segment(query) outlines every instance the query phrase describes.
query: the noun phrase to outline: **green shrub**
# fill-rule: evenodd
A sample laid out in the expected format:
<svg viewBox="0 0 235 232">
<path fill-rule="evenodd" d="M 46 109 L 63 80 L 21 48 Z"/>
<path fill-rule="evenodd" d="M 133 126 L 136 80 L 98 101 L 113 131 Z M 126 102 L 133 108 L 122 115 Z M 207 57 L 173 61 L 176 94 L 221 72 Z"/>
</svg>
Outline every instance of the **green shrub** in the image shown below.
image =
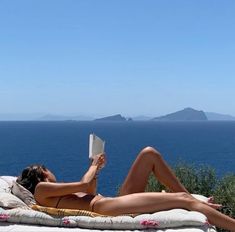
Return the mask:
<svg viewBox="0 0 235 232">
<path fill-rule="evenodd" d="M 214 191 L 215 200 L 224 206 L 224 210 L 227 210 L 227 212 L 229 215 L 234 217 L 235 215 L 235 175 L 230 174 L 225 176 L 220 180 L 218 182 L 216 187 Z"/>
<path fill-rule="evenodd" d="M 211 196 L 212 192 L 211 193 L 212 190 L 215 186 L 217 181 L 215 171 L 214 169 L 208 166 L 202 165 L 198 166 L 185 164 L 186 163 L 180 163 L 175 166 L 174 171 L 176 175 L 183 184 L 188 190 L 189 192 L 197 194 L 201 194 L 207 196 Z"/>
</svg>

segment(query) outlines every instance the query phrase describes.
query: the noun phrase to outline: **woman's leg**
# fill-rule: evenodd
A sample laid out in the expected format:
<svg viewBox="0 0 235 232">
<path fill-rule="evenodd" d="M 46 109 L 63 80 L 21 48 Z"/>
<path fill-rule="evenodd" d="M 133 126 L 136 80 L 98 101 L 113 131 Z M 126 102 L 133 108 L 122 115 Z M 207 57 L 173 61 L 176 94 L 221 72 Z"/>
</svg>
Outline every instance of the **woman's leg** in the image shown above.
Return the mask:
<svg viewBox="0 0 235 232">
<path fill-rule="evenodd" d="M 122 186 L 121 187 L 119 195 L 121 196 L 127 194 L 140 192 L 144 192 L 147 184 L 150 173 L 152 172 L 159 181 L 164 185 L 174 192 L 188 192 L 184 186 L 180 182 L 174 174 L 170 168 L 164 160 L 161 155 L 158 151 L 151 147 L 146 147 L 140 152 L 129 171 L 129 172 Z"/>
<path fill-rule="evenodd" d="M 95 212 L 102 214 L 112 215 L 116 215 L 132 213 L 148 213 L 177 208 L 183 208 L 188 210 L 192 210 L 200 212 L 206 215 L 210 223 L 220 228 L 226 229 L 230 231 L 235 231 L 235 220 L 227 216 L 222 214 L 209 206 L 205 203 L 200 202 L 187 193 L 183 192 L 184 193 L 136 193 L 118 197 L 112 198 L 103 198 L 96 202 L 94 209 Z"/>
</svg>

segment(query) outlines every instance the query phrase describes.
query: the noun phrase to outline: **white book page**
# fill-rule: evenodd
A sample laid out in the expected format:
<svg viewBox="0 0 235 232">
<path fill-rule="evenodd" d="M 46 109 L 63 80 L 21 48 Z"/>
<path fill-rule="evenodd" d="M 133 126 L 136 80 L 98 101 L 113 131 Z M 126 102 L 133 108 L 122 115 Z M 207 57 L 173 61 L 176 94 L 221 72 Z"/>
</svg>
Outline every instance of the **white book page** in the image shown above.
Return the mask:
<svg viewBox="0 0 235 232">
<path fill-rule="evenodd" d="M 105 143 L 105 141 L 104 141 L 100 138 L 94 134 L 90 134 L 89 139 L 89 158 L 91 159 L 95 157 L 97 155 L 101 153 L 104 153 Z"/>
</svg>

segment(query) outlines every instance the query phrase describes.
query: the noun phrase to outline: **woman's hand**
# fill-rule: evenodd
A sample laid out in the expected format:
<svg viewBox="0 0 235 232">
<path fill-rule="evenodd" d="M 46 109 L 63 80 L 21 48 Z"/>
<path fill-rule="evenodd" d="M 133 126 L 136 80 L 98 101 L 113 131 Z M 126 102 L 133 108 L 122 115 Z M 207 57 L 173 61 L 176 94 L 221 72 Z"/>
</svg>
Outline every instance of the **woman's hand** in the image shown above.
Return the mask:
<svg viewBox="0 0 235 232">
<path fill-rule="evenodd" d="M 96 155 L 92 161 L 92 165 L 91 163 L 92 166 L 97 166 L 98 171 L 99 170 L 102 169 L 105 165 L 106 161 L 105 154 L 103 153 Z"/>
</svg>

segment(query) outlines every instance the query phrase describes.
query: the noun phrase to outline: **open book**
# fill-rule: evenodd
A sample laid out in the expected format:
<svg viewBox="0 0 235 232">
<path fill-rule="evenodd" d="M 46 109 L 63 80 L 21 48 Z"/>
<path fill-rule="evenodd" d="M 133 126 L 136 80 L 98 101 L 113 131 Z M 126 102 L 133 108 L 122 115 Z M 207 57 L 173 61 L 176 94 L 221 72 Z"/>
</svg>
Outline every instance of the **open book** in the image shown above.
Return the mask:
<svg viewBox="0 0 235 232">
<path fill-rule="evenodd" d="M 95 157 L 97 155 L 101 153 L 104 153 L 105 143 L 105 141 L 104 141 L 93 133 L 94 134 L 90 134 L 89 139 L 89 158 L 91 159 Z"/>
</svg>

